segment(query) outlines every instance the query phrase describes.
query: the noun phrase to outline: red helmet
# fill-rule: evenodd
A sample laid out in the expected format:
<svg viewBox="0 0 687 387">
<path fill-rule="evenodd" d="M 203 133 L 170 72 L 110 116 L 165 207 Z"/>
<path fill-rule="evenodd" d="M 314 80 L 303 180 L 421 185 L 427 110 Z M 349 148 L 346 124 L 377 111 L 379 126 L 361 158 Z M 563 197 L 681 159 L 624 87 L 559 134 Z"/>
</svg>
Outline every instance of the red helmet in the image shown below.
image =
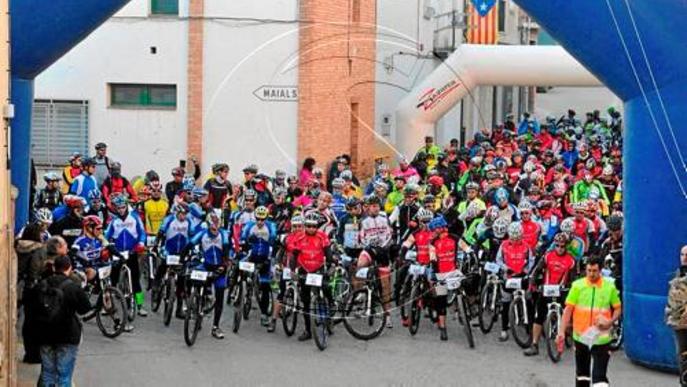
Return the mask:
<svg viewBox="0 0 687 387">
<path fill-rule="evenodd" d="M 75 195 L 66 195 L 63 200 L 64 203 L 67 207 L 72 208 L 84 207 L 85 205 L 85 200 L 79 196 Z"/>
<path fill-rule="evenodd" d="M 98 216 L 94 215 L 91 215 L 84 217 L 82 221 L 82 226 L 85 228 L 94 228 L 101 227 L 102 229 L 102 222 L 101 220 Z"/>
<path fill-rule="evenodd" d="M 433 175 L 435 176 L 431 176 L 428 180 L 428 184 L 435 186 L 440 187 L 444 184 L 444 181 L 442 177 L 437 175 Z"/>
</svg>

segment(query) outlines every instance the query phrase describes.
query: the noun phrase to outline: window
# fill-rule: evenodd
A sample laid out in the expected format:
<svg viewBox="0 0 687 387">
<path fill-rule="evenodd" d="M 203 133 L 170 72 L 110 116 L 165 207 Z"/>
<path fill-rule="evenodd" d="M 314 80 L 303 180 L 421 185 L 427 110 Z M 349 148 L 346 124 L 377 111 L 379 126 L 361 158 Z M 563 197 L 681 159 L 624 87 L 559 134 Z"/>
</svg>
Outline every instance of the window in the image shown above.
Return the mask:
<svg viewBox="0 0 687 387">
<path fill-rule="evenodd" d="M 179 15 L 179 0 L 151 0 L 151 13 L 154 15 Z"/>
<path fill-rule="evenodd" d="M 69 157 L 74 151 L 83 154 L 88 154 L 88 139 L 89 135 L 88 122 L 88 101 L 66 101 L 36 100 L 33 105 L 32 116 L 32 139 L 31 156 L 37 166 L 57 167 L 66 164 Z"/>
<path fill-rule="evenodd" d="M 157 85 L 135 84 L 110 84 L 110 106 L 115 107 L 121 107 L 125 108 L 130 107 L 161 108 L 176 108 L 177 101 L 176 90 L 176 85 Z"/>
<path fill-rule="evenodd" d="M 361 14 L 361 1 L 359 0 L 352 0 L 352 8 L 351 21 L 355 23 L 360 22 Z"/>
<path fill-rule="evenodd" d="M 501 32 L 505 32 L 506 14 L 506 1 L 504 0 L 500 0 L 497 6 L 498 6 L 498 31 Z"/>
</svg>

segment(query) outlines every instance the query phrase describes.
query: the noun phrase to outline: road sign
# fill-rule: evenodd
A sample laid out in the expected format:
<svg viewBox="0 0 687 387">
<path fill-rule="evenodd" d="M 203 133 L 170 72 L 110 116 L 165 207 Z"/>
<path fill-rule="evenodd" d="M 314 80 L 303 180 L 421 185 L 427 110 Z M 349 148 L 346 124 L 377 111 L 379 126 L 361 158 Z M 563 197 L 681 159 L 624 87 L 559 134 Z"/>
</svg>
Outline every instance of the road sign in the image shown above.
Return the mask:
<svg viewBox="0 0 687 387">
<path fill-rule="evenodd" d="M 284 86 L 264 85 L 254 91 L 253 93 L 256 97 L 262 101 L 269 102 L 292 102 L 298 100 L 298 86 Z"/>
</svg>

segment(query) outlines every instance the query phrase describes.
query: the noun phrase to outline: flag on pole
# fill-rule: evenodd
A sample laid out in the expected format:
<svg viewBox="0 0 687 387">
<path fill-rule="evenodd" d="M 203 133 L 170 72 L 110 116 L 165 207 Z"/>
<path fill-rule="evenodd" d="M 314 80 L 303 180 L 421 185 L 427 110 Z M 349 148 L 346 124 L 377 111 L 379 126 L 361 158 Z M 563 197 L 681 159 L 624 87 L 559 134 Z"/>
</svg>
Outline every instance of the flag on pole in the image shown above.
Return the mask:
<svg viewBox="0 0 687 387">
<path fill-rule="evenodd" d="M 496 44 L 498 39 L 498 5 L 496 0 L 471 0 L 468 4 L 468 21 L 467 42 L 473 44 Z"/>
</svg>

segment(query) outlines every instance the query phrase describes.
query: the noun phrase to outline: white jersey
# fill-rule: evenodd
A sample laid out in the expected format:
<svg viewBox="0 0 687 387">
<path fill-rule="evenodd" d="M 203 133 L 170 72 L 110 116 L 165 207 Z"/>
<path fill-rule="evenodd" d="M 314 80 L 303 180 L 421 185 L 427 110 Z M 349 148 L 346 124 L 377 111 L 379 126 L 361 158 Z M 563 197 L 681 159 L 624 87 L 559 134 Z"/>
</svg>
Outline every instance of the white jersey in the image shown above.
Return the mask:
<svg viewBox="0 0 687 387">
<path fill-rule="evenodd" d="M 361 244 L 365 247 L 388 247 L 392 238 L 392 229 L 386 216 L 383 212 L 375 216 L 368 216 L 363 219 L 361 223 L 360 236 Z"/>
</svg>

